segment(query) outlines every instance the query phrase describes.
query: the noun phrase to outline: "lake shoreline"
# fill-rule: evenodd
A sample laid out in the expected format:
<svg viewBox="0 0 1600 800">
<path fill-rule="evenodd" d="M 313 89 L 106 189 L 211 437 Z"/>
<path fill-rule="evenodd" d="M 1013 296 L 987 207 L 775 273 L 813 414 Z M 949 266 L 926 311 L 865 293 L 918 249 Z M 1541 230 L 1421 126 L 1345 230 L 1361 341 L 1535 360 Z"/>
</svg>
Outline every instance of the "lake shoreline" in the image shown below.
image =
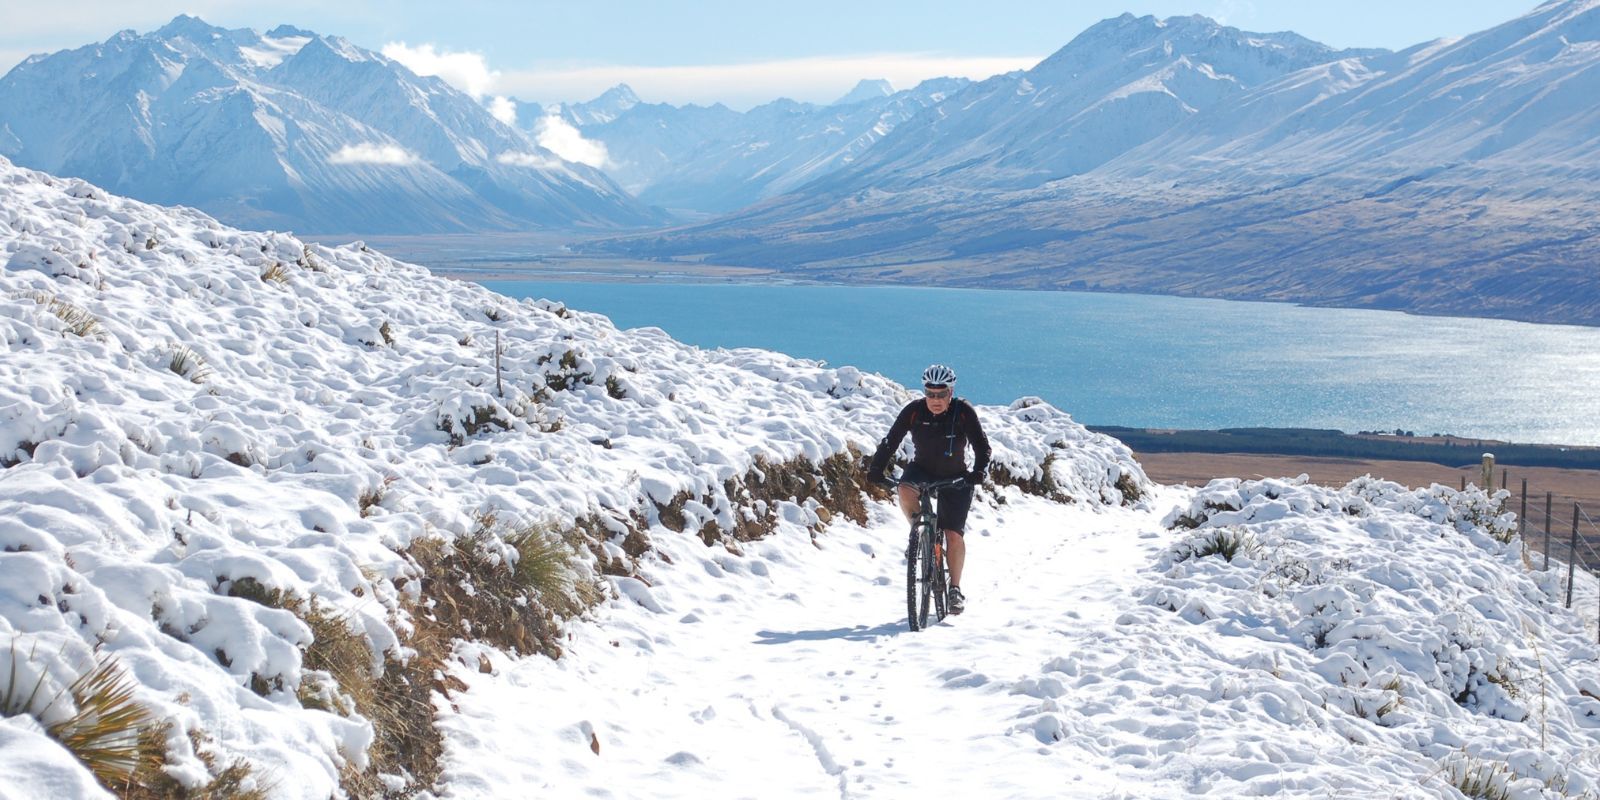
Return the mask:
<svg viewBox="0 0 1600 800">
<path fill-rule="evenodd" d="M 1171 438 L 1153 449 L 1276 452 L 1432 460 L 1456 464 L 1476 460 L 1488 437 L 1512 442 L 1600 444 L 1595 386 L 1600 386 L 1600 330 L 1499 321 L 1447 319 L 1388 312 L 1107 293 L 754 283 L 738 279 L 697 283 L 611 281 L 589 274 L 584 281 L 479 281 L 508 298 L 544 298 L 608 317 L 621 329 L 656 326 L 685 344 L 709 349 L 754 347 L 835 366 L 848 365 L 912 385 L 928 362 L 950 363 L 962 376 L 963 395 L 973 402 L 1003 406 L 1023 397 L 1040 397 L 1082 421 L 1189 429 L 1322 428 L 1350 431 L 1380 427 L 1484 437 L 1450 443 L 1445 453 L 1352 452 L 1348 443 L 1299 442 L 1287 452 L 1282 441 L 1171 446 Z M 1600 468 L 1600 461 L 1576 464 L 1538 451 L 1539 464 Z"/>
<path fill-rule="evenodd" d="M 1600 447 L 1510 442 L 1489 439 L 1443 435 L 1414 436 L 1385 433 L 1350 433 L 1327 429 L 1255 427 L 1212 430 L 1188 430 L 1098 425 L 1088 425 L 1088 429 L 1119 439 L 1138 453 L 1245 454 L 1302 458 L 1431 463 L 1447 467 L 1478 469 L 1485 452 L 1494 454 L 1497 464 L 1565 469 L 1600 470 Z"/>
<path fill-rule="evenodd" d="M 1510 314 L 1473 314 L 1470 309 L 1345 304 L 1320 302 L 1315 299 L 1281 299 L 1249 292 L 1162 293 L 1143 288 L 1122 289 L 1091 284 L 1059 286 L 987 285 L 966 281 L 898 281 L 890 279 L 846 279 L 833 272 L 817 275 L 771 267 L 725 265 L 690 261 L 564 255 L 533 256 L 524 261 L 516 257 L 455 257 L 440 264 L 426 264 L 426 259 L 416 259 L 440 277 L 469 281 L 519 281 L 649 283 L 723 284 L 832 286 L 856 288 L 916 288 L 1013 291 L 1142 296 L 1284 305 L 1308 308 L 1394 312 L 1411 316 L 1471 320 L 1494 320 L 1536 325 L 1600 329 L 1600 322 Z M 401 250 L 395 257 L 411 262 L 417 255 Z"/>
</svg>

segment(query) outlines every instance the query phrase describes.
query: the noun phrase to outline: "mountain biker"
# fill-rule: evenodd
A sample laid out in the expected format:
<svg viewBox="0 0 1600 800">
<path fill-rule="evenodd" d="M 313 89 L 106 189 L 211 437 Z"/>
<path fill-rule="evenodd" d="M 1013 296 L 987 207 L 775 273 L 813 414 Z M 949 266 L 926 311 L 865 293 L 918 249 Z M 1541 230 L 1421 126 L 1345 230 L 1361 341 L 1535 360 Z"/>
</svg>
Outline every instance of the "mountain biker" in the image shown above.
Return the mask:
<svg viewBox="0 0 1600 800">
<path fill-rule="evenodd" d="M 965 554 L 963 534 L 975 487 L 981 483 L 991 457 L 990 445 L 973 407 L 964 399 L 952 397 L 957 375 L 943 364 L 932 364 L 922 374 L 924 397 L 907 404 L 900 412 L 887 435 L 879 443 L 868 467 L 868 479 L 880 485 L 889 485 L 885 470 L 907 433 L 911 434 L 914 450 L 913 462 L 905 468 L 898 491 L 901 508 L 909 521 L 918 511 L 919 491 L 906 483 L 935 481 L 964 476 L 967 486 L 939 490 L 937 498 L 937 524 L 945 533 L 950 582 L 948 601 L 951 615 L 964 612 L 964 597 L 959 589 Z M 970 445 L 976 458 L 970 471 L 966 464 L 966 449 Z"/>
</svg>

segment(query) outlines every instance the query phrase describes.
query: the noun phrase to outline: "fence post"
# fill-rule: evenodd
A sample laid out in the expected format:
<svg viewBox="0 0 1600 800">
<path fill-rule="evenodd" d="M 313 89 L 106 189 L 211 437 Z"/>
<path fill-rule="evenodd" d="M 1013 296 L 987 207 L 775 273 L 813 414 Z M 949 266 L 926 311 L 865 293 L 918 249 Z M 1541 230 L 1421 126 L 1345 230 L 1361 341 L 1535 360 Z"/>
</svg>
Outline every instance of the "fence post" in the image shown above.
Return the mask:
<svg viewBox="0 0 1600 800">
<path fill-rule="evenodd" d="M 1571 539 L 1569 547 L 1569 572 L 1567 580 L 1566 607 L 1570 609 L 1572 603 L 1574 574 L 1577 557 L 1576 550 L 1579 510 L 1579 504 L 1575 502 L 1571 535 Z"/>
<path fill-rule="evenodd" d="M 1508 475 L 1508 470 L 1502 467 L 1502 472 L 1501 489 L 1503 490 L 1507 489 Z"/>
<path fill-rule="evenodd" d="M 1463 474 L 1460 479 L 1460 491 L 1465 491 L 1466 485 L 1466 476 Z"/>
<path fill-rule="evenodd" d="M 499 330 L 496 330 L 495 357 L 497 396 L 504 398 L 501 373 L 501 359 L 502 355 L 501 334 Z"/>
<path fill-rule="evenodd" d="M 1519 515 L 1517 532 L 1519 540 L 1523 541 L 1524 555 L 1528 545 L 1525 536 L 1525 521 L 1527 510 L 1527 479 L 1523 477 L 1521 487 L 1521 511 Z"/>
<path fill-rule="evenodd" d="M 1545 519 L 1544 559 L 1543 570 L 1547 571 L 1549 567 L 1551 540 L 1552 510 L 1553 493 L 1547 492 Z"/>
<path fill-rule="evenodd" d="M 1484 453 L 1482 456 L 1481 469 L 1481 480 L 1479 485 L 1485 493 L 1493 493 L 1493 475 L 1495 459 L 1493 453 Z"/>
</svg>

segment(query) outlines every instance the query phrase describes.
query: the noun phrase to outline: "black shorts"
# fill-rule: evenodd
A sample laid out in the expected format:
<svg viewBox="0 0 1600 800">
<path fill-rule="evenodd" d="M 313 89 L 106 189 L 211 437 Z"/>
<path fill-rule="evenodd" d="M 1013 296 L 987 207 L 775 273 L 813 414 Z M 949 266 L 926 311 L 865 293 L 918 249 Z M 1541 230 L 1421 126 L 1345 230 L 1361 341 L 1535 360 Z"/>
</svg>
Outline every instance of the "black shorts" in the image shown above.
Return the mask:
<svg viewBox="0 0 1600 800">
<path fill-rule="evenodd" d="M 937 523 L 940 529 L 963 534 L 966 520 L 972 503 L 974 487 L 969 486 L 962 488 L 946 488 L 938 491 L 936 505 Z M 910 464 L 903 469 L 901 480 L 906 481 L 924 482 L 942 479 L 939 477 L 929 475 L 927 471 L 915 464 Z"/>
</svg>

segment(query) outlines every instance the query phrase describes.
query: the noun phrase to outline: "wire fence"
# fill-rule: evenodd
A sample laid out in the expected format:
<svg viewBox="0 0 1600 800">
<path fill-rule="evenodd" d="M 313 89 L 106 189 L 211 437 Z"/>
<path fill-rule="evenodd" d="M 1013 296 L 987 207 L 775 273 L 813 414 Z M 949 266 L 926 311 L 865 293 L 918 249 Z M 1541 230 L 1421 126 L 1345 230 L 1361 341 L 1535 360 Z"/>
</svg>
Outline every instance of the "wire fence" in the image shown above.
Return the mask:
<svg viewBox="0 0 1600 800">
<path fill-rule="evenodd" d="M 1579 502 L 1556 504 L 1554 492 L 1545 492 L 1542 497 L 1529 493 L 1528 480 L 1522 479 L 1520 490 L 1506 500 L 1506 509 L 1518 512 L 1518 532 L 1524 548 L 1524 563 L 1534 570 L 1553 574 L 1559 581 L 1559 594 L 1566 608 L 1575 609 L 1581 618 L 1588 619 L 1588 609 L 1593 609 L 1597 643 L 1600 642 L 1600 563 L 1600 525 Z M 1501 488 L 1506 488 L 1506 478 L 1502 472 Z"/>
</svg>

